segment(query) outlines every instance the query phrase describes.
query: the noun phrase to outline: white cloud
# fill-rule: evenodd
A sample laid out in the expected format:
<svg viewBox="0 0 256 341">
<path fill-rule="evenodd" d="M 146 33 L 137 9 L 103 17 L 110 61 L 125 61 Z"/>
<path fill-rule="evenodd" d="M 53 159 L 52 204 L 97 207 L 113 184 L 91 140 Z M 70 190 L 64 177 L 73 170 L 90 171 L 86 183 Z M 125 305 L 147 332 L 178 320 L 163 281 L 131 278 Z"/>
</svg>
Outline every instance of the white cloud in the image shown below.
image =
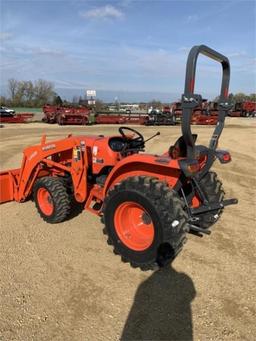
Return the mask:
<svg viewBox="0 0 256 341">
<path fill-rule="evenodd" d="M 65 56 L 65 54 L 62 50 L 49 48 L 47 47 L 43 47 L 34 45 L 22 44 L 16 44 L 16 46 L 8 46 L 8 48 L 4 47 L 0 47 L 0 51 L 10 52 L 8 53 L 11 54 L 19 54 L 25 56 L 31 55 L 31 56 L 35 55 L 56 56 Z"/>
<path fill-rule="evenodd" d="M 230 53 L 227 55 L 229 58 L 233 58 L 238 57 L 238 58 L 240 57 L 244 57 L 248 54 L 244 51 L 239 51 L 237 52 Z"/>
<path fill-rule="evenodd" d="M 191 47 L 188 47 L 185 46 L 178 48 L 178 51 L 182 52 L 187 53 L 190 51 Z"/>
<path fill-rule="evenodd" d="M 31 48 L 31 52 L 37 54 L 43 55 L 56 56 L 63 56 L 64 54 L 64 52 L 60 50 L 56 49 L 52 49 L 41 47 L 36 47 L 32 49 Z"/>
<path fill-rule="evenodd" d="M 135 0 L 121 0 L 119 3 L 120 6 L 126 8 L 126 7 L 130 7 L 130 6 L 133 2 Z"/>
<path fill-rule="evenodd" d="M 10 40 L 9 39 L 13 37 L 12 33 L 8 32 L 0 32 L 0 41 Z"/>
<path fill-rule="evenodd" d="M 160 77 L 163 79 L 170 79 L 178 75 L 181 77 L 183 74 L 185 66 L 185 54 L 178 52 L 172 52 L 168 50 L 159 48 L 160 49 L 146 49 L 126 46 L 125 50 L 123 52 L 123 56 L 124 56 L 133 63 L 133 69 L 135 70 L 144 77 Z"/>
<path fill-rule="evenodd" d="M 195 14 L 196 15 L 189 15 L 186 19 L 186 23 L 188 23 L 188 24 L 197 22 L 199 20 L 199 16 Z"/>
<path fill-rule="evenodd" d="M 124 13 L 122 11 L 111 5 L 107 5 L 100 7 L 96 8 L 83 12 L 80 13 L 81 16 L 85 18 L 99 19 L 110 18 L 115 19 L 119 19 L 123 17 L 124 15 Z"/>
</svg>

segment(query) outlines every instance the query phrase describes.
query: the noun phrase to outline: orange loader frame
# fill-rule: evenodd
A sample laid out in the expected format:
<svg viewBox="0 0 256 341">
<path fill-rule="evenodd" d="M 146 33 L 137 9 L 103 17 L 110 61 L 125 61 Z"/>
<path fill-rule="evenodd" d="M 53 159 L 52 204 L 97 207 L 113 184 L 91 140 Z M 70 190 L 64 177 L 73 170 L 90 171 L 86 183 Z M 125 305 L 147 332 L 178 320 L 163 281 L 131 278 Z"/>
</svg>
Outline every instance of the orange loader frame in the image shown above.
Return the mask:
<svg viewBox="0 0 256 341">
<path fill-rule="evenodd" d="M 40 145 L 26 148 L 23 152 L 23 158 L 21 168 L 17 169 L 8 170 L 0 173 L 0 203 L 14 200 L 18 202 L 24 202 L 30 195 L 36 179 L 48 175 L 56 176 L 65 174 L 65 172 L 70 173 L 72 177 L 75 197 L 78 202 L 83 202 L 87 196 L 87 185 L 86 170 L 88 165 L 87 160 L 86 153 L 83 153 L 81 158 L 74 158 L 72 153 L 76 153 L 77 148 L 76 146 L 80 144 L 80 141 L 70 135 L 65 139 L 46 143 L 46 135 L 43 135 Z M 63 162 L 64 156 L 65 158 L 65 162 Z"/>
</svg>

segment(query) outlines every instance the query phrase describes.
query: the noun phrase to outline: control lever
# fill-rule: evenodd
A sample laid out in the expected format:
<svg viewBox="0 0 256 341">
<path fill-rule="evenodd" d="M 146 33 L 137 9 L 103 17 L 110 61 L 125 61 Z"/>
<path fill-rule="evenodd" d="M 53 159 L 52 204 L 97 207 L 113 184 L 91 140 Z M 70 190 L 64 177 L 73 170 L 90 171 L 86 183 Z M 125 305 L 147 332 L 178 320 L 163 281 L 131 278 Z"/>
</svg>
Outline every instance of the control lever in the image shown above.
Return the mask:
<svg viewBox="0 0 256 341">
<path fill-rule="evenodd" d="M 154 138 L 155 137 L 160 135 L 160 134 L 159 130 L 157 133 L 146 140 L 143 142 L 145 143 Z"/>
</svg>

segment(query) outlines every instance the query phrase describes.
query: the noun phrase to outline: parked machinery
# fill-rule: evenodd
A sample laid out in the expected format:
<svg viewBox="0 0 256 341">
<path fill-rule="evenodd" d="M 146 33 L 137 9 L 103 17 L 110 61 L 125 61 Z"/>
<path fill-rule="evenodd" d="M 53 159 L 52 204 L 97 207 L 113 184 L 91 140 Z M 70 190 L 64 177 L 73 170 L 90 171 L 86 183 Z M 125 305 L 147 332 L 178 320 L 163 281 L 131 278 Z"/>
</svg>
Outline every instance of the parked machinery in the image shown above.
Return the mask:
<svg viewBox="0 0 256 341">
<path fill-rule="evenodd" d="M 89 114 L 90 116 L 91 110 L 86 107 L 81 106 L 77 107 L 64 106 L 60 106 L 50 105 L 48 104 L 43 107 L 44 116 L 42 120 L 43 122 L 50 123 L 57 123 L 60 125 L 71 124 L 86 125 L 90 123 Z"/>
<path fill-rule="evenodd" d="M 175 116 L 169 109 L 168 111 L 166 107 L 162 109 L 164 110 L 160 112 L 153 110 L 148 114 L 145 124 L 146 125 L 169 125 L 175 125 L 176 123 Z"/>
<path fill-rule="evenodd" d="M 239 102 L 235 103 L 232 109 L 229 114 L 230 116 L 235 117 L 255 117 L 256 115 L 256 102 L 250 101 L 245 101 L 243 102 Z"/>
<path fill-rule="evenodd" d="M 26 123 L 31 122 L 34 116 L 34 114 L 32 113 L 22 113 L 18 114 L 13 110 L 7 110 L 3 107 L 1 107 L 0 112 L 0 123 Z"/>
<path fill-rule="evenodd" d="M 43 113 L 44 113 L 44 117 L 42 119 L 43 122 L 48 123 L 56 123 L 56 111 L 58 107 L 58 106 L 55 105 L 45 104 L 42 109 Z"/>
<path fill-rule="evenodd" d="M 89 123 L 89 117 L 90 111 L 88 108 L 84 107 L 77 107 L 79 108 L 70 107 L 72 108 L 60 107 L 56 109 L 56 120 L 59 125 L 64 125 L 68 124 L 73 125 L 88 125 Z"/>
<path fill-rule="evenodd" d="M 207 111 L 208 115 L 213 116 L 218 116 L 218 102 L 217 102 L 211 101 L 213 102 L 208 102 Z"/>
<path fill-rule="evenodd" d="M 119 112 L 100 112 L 96 114 L 95 119 L 95 123 L 98 124 L 131 124 L 144 125 L 146 121 L 147 117 L 147 114 L 135 113 L 131 113 L 125 112 L 127 113 Z"/>
<path fill-rule="evenodd" d="M 193 109 L 193 113 L 191 119 L 191 124 L 196 125 L 215 125 L 217 122 L 217 117 L 212 116 L 213 115 L 209 116 L 208 107 L 208 103 L 206 99 L 202 99 L 198 101 L 197 106 Z M 171 109 L 174 116 L 176 122 L 180 122 L 182 119 L 182 103 L 180 102 L 174 102 L 172 105 L 172 109 Z"/>
</svg>

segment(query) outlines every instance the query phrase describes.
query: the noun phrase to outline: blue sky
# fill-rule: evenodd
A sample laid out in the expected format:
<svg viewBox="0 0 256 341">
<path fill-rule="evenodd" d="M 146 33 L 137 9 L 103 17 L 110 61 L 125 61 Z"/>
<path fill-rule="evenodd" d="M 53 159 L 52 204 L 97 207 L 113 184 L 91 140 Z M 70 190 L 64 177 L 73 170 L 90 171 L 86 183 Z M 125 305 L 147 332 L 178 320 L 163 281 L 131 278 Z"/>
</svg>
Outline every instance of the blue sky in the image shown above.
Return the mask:
<svg viewBox="0 0 256 341">
<path fill-rule="evenodd" d="M 256 55 L 255 24 L 256 6 L 254 1 L 217 1 L 213 0 L 195 1 L 133 1 L 127 0 L 113 1 L 41 0 L 27 1 L 1 0 L 0 15 L 0 70 L 1 92 L 5 93 L 7 80 L 13 78 L 24 80 L 43 78 L 54 82 L 56 88 L 62 95 L 70 97 L 84 93 L 85 89 L 96 89 L 103 99 L 111 99 L 116 95 L 122 100 L 146 100 L 154 98 L 175 100 L 183 91 L 186 58 L 189 50 L 193 45 L 205 44 L 228 56 L 230 60 L 232 69 L 230 92 L 255 93 L 255 67 Z M 204 57 L 199 57 L 196 90 L 206 97 L 213 97 L 218 94 L 221 73 L 220 66 Z"/>
</svg>

